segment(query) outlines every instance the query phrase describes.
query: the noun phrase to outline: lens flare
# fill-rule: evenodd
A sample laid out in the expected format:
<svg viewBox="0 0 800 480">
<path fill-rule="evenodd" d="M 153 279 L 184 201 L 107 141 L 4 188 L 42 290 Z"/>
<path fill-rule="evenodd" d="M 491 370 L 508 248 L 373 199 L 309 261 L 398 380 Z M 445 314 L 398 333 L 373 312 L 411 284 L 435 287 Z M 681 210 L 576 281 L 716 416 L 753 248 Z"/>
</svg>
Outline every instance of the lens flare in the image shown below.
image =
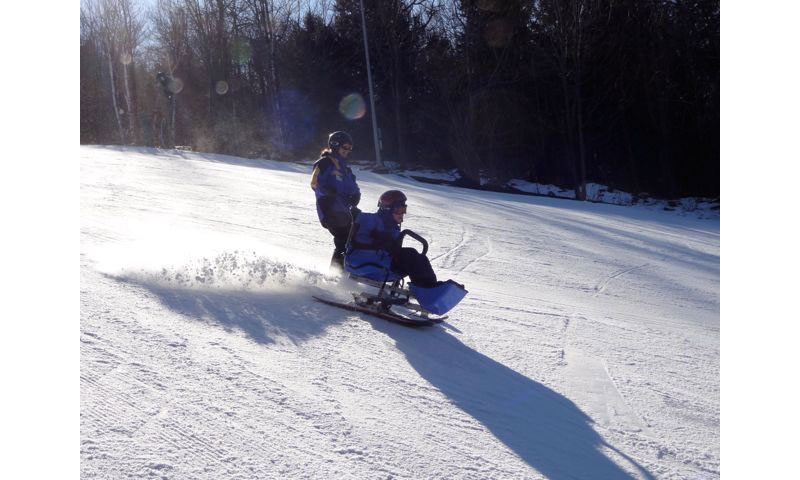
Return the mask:
<svg viewBox="0 0 800 480">
<path fill-rule="evenodd" d="M 176 77 L 172 77 L 168 82 L 167 88 L 174 94 L 176 94 L 182 91 L 184 85 L 181 79 Z"/>
<path fill-rule="evenodd" d="M 128 53 L 124 53 L 120 55 L 120 61 L 125 65 L 130 65 L 132 61 L 132 55 Z"/>
<path fill-rule="evenodd" d="M 339 108 L 340 113 L 346 118 L 350 120 L 356 120 L 362 118 L 366 112 L 366 105 L 362 96 L 357 93 L 353 93 L 346 96 L 340 101 Z"/>
<path fill-rule="evenodd" d="M 224 95 L 228 92 L 229 86 L 227 82 L 223 80 L 221 80 L 217 82 L 215 87 L 216 93 L 220 95 Z"/>
</svg>

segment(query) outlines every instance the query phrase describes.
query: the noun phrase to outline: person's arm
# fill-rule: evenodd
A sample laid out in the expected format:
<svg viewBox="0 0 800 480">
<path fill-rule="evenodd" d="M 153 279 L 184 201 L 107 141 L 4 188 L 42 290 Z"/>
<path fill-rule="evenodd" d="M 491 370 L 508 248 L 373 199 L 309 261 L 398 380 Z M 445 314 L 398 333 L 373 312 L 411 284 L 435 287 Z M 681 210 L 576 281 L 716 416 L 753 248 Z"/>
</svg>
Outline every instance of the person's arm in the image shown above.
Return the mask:
<svg viewBox="0 0 800 480">
<path fill-rule="evenodd" d="M 332 196 L 337 194 L 336 182 L 332 180 L 331 172 L 333 167 L 332 162 L 329 157 L 324 157 L 315 163 L 312 175 L 311 187 L 316 191 L 320 191 L 325 196 Z"/>
<path fill-rule="evenodd" d="M 348 177 L 348 182 L 349 192 L 347 196 L 348 203 L 350 207 L 355 207 L 359 204 L 361 197 L 360 189 L 356 181 L 356 178 L 351 169 L 348 165 L 346 168 L 346 173 Z"/>
</svg>

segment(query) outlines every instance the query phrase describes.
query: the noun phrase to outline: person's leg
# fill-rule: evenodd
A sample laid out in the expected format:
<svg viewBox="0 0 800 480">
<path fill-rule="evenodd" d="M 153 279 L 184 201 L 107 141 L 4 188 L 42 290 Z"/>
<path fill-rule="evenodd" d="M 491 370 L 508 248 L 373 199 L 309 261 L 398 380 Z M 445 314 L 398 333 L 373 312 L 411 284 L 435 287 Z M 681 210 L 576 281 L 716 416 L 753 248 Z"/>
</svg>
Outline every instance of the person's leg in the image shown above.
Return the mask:
<svg viewBox="0 0 800 480">
<path fill-rule="evenodd" d="M 437 279 L 432 267 L 428 258 L 412 248 L 402 248 L 392 259 L 391 269 L 402 276 L 409 276 L 411 281 L 417 285 L 424 288 L 431 288 L 437 285 Z"/>
<path fill-rule="evenodd" d="M 328 229 L 334 238 L 334 245 L 335 247 L 331 261 L 332 266 L 336 265 L 341 270 L 343 270 L 344 265 L 344 255 L 349 234 L 350 228 L 346 227 L 347 228 Z"/>
<path fill-rule="evenodd" d="M 339 252 L 341 251 L 334 250 L 331 259 L 330 263 L 330 267 L 332 271 L 336 271 L 343 272 L 344 270 L 344 252 Z"/>
<path fill-rule="evenodd" d="M 331 259 L 331 268 L 342 271 L 344 266 L 344 254 L 349 233 L 352 217 L 347 211 L 337 210 L 332 200 L 328 197 L 323 197 L 319 203 L 324 213 L 324 225 L 334 238 L 334 250 Z"/>
</svg>

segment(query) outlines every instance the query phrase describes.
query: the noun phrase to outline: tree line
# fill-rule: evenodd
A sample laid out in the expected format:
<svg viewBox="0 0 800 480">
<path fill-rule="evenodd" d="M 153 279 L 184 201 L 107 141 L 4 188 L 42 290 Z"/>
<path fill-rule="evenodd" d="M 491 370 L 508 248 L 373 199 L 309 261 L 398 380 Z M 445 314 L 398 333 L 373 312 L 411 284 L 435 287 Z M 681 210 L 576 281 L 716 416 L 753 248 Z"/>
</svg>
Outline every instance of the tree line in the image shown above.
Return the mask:
<svg viewBox="0 0 800 480">
<path fill-rule="evenodd" d="M 591 181 L 628 191 L 661 196 L 719 196 L 719 0 L 363 0 L 381 156 L 395 165 L 457 168 L 468 178 L 489 177 L 501 182 L 514 177 L 576 189 L 580 198 L 584 183 Z M 360 0 L 159 0 L 146 4 L 132 0 L 85 0 L 81 7 L 80 143 L 108 143 L 172 147 L 183 144 L 202 151 L 283 159 L 313 158 L 324 145 L 329 131 L 350 131 L 357 145 L 353 158 L 374 159 Z"/>
</svg>

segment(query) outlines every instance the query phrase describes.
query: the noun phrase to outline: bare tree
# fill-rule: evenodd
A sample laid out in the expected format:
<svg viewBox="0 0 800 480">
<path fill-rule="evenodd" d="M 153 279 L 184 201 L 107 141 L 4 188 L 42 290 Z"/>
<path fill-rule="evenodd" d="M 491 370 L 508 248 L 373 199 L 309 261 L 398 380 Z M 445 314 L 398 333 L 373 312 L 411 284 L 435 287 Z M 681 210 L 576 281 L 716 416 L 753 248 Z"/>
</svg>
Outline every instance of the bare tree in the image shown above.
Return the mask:
<svg viewBox="0 0 800 480">
<path fill-rule="evenodd" d="M 379 3 L 378 16 L 386 31 L 386 36 L 389 46 L 388 70 L 390 79 L 390 89 L 393 100 L 393 110 L 395 118 L 395 130 L 397 150 L 397 158 L 403 166 L 407 160 L 406 136 L 407 128 L 407 118 L 406 107 L 408 103 L 409 93 L 407 92 L 409 79 L 405 78 L 406 72 L 412 66 L 404 66 L 403 62 L 414 56 L 415 52 L 410 51 L 418 45 L 414 37 L 420 30 L 424 31 L 433 17 L 429 9 L 436 8 L 427 0 L 387 0 Z M 426 15 L 417 17 L 423 23 L 415 24 L 414 12 L 426 10 Z"/>
<path fill-rule="evenodd" d="M 137 121 L 138 111 L 136 99 L 136 87 L 130 79 L 131 75 L 130 70 L 134 69 L 139 47 L 142 41 L 144 33 L 144 23 L 142 9 L 136 0 L 114 0 L 115 7 L 119 13 L 119 37 L 121 53 L 121 62 L 123 66 L 124 94 L 128 113 L 128 127 L 133 139 L 139 139 Z"/>
<path fill-rule="evenodd" d="M 324 25 L 330 25 L 333 19 L 334 11 L 334 5 L 337 0 L 296 0 L 294 4 L 290 9 L 291 13 L 291 18 L 297 22 L 300 23 L 305 15 L 309 13 L 321 19 Z"/>
<path fill-rule="evenodd" d="M 184 0 L 184 6 L 188 15 L 191 46 L 195 49 L 206 74 L 208 94 L 208 110 L 209 120 L 214 116 L 215 82 L 222 75 L 220 71 L 223 61 L 224 47 L 227 42 L 227 37 L 225 29 L 225 10 L 226 4 L 225 0 Z"/>
<path fill-rule="evenodd" d="M 151 22 L 153 26 L 153 37 L 160 54 L 160 61 L 163 67 L 169 70 L 169 74 L 173 74 L 189 54 L 188 35 L 188 20 L 186 9 L 181 6 L 174 0 L 158 0 L 151 16 Z"/>
<path fill-rule="evenodd" d="M 111 93 L 111 101 L 121 142 L 135 141 L 137 137 L 135 87 L 130 79 L 129 65 L 132 65 L 143 35 L 143 24 L 138 4 L 133 0 L 88 0 L 82 9 L 85 17 L 85 27 L 91 31 L 91 36 L 97 40 L 98 46 L 105 56 L 108 69 L 108 77 Z M 121 63 L 122 67 L 121 80 L 123 84 L 122 94 L 125 104 L 126 110 L 120 109 L 117 82 L 120 76 L 117 71 Z M 127 123 L 127 128 L 123 126 L 123 112 Z"/>
<path fill-rule="evenodd" d="M 166 144 L 174 145 L 175 141 L 177 97 L 180 90 L 179 80 L 175 80 L 175 74 L 179 67 L 190 58 L 191 54 L 188 35 L 189 21 L 187 11 L 182 5 L 175 0 L 158 0 L 151 17 L 153 35 L 159 55 L 159 62 L 162 69 L 166 70 L 166 75 L 158 80 L 165 82 L 163 88 L 169 102 L 168 142 L 164 141 L 163 137 L 164 123 L 167 117 L 159 115 L 159 128 L 162 145 Z"/>
<path fill-rule="evenodd" d="M 583 98 L 582 87 L 584 58 L 583 53 L 585 48 L 584 35 L 591 2 L 587 0 L 546 0 L 537 3 L 537 15 L 541 18 L 549 17 L 545 22 L 547 26 L 545 33 L 549 38 L 550 51 L 556 65 L 561 86 L 564 106 L 564 130 L 567 145 L 572 153 L 577 198 L 586 200 L 586 152 L 584 134 Z"/>
<path fill-rule="evenodd" d="M 119 139 L 121 143 L 126 143 L 126 135 L 122 124 L 121 113 L 117 97 L 116 77 L 114 68 L 115 60 L 118 56 L 119 48 L 120 17 L 113 0 L 88 0 L 83 8 L 86 20 L 85 25 L 92 32 L 90 36 L 96 39 L 98 48 L 105 57 L 108 70 L 108 77 L 110 89 L 111 106 L 113 110 L 118 130 Z"/>
<path fill-rule="evenodd" d="M 278 45 L 279 23 L 276 17 L 281 6 L 289 6 L 285 3 L 279 6 L 273 0 L 245 0 L 252 16 L 255 40 L 265 46 L 266 58 L 259 58 L 257 62 L 259 66 L 258 72 L 261 91 L 269 100 L 277 136 L 284 145 L 286 141 L 284 125 L 282 121 L 280 95 L 280 80 L 277 65 L 276 53 Z"/>
</svg>

